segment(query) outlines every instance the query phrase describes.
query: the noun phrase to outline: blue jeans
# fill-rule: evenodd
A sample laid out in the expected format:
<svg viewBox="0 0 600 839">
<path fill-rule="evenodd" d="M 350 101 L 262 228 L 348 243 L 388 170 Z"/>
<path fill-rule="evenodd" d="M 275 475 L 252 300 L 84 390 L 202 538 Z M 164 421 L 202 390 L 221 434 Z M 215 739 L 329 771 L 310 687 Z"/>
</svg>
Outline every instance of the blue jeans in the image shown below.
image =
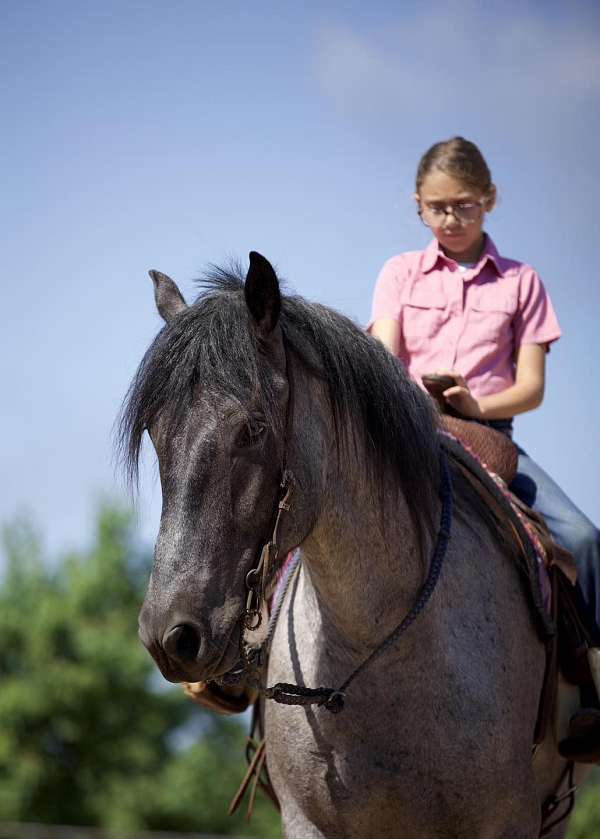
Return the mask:
<svg viewBox="0 0 600 839">
<path fill-rule="evenodd" d="M 543 516 L 554 539 L 573 555 L 577 567 L 578 579 L 577 583 L 588 613 L 588 619 L 594 622 L 590 628 L 595 631 L 596 643 L 600 645 L 600 532 L 566 495 L 547 473 L 528 456 L 521 448 L 517 446 L 519 453 L 518 472 L 510 488 L 521 500 Z"/>
</svg>

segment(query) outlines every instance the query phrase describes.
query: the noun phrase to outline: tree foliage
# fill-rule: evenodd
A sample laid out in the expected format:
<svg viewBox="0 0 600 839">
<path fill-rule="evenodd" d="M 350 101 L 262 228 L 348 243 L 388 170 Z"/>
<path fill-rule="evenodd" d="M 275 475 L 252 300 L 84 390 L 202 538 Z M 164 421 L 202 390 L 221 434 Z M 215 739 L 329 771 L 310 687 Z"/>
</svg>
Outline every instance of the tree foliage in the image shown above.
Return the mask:
<svg viewBox="0 0 600 839">
<path fill-rule="evenodd" d="M 596 769 L 577 797 L 577 804 L 570 822 L 567 839 L 597 839 L 600 835 L 600 770 Z"/>
<path fill-rule="evenodd" d="M 167 689 L 137 638 L 137 616 L 148 571 L 148 557 L 136 547 L 129 513 L 104 505 L 100 511 L 91 550 L 67 555 L 52 565 L 45 561 L 37 538 L 30 525 L 17 521 L 4 532 L 5 571 L 0 592 L 0 820 L 89 825 L 122 830 L 151 828 L 278 836 L 278 816 L 265 801 L 250 826 L 228 817 L 225 810 L 245 771 L 241 725 L 201 710 L 184 697 L 179 687 Z"/>
</svg>

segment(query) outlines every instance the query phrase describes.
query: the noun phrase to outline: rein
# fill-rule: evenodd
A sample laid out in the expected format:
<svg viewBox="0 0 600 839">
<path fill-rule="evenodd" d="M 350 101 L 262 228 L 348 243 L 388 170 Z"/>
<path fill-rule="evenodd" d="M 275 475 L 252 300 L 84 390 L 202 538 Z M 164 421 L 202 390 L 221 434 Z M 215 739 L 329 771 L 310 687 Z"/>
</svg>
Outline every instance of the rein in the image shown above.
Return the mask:
<svg viewBox="0 0 600 839">
<path fill-rule="evenodd" d="M 429 601 L 439 579 L 451 534 L 452 512 L 452 485 L 447 457 L 442 448 L 440 454 L 441 481 L 440 496 L 442 504 L 439 527 L 427 577 L 412 607 L 394 630 L 355 669 L 337 689 L 326 687 L 312 688 L 286 683 L 277 683 L 271 687 L 264 687 L 260 682 L 261 671 L 266 661 L 270 644 L 279 614 L 287 589 L 299 566 L 299 553 L 296 557 L 284 583 L 284 587 L 270 621 L 267 637 L 260 646 L 245 646 L 242 641 L 242 665 L 222 678 L 225 683 L 237 682 L 249 672 L 248 684 L 258 689 L 261 695 L 280 704 L 306 706 L 315 704 L 324 707 L 332 713 L 338 713 L 344 709 L 344 702 L 347 690 L 353 681 L 371 664 L 373 660 L 396 642 L 410 628 Z M 276 519 L 271 539 L 263 546 L 258 564 L 246 576 L 247 595 L 246 608 L 241 618 L 244 628 L 257 629 L 262 620 L 261 609 L 265 598 L 266 588 L 276 567 L 279 550 L 277 539 L 282 515 L 291 509 L 291 497 L 295 483 L 293 473 L 285 469 L 280 487 L 282 495 L 278 503 Z"/>
</svg>

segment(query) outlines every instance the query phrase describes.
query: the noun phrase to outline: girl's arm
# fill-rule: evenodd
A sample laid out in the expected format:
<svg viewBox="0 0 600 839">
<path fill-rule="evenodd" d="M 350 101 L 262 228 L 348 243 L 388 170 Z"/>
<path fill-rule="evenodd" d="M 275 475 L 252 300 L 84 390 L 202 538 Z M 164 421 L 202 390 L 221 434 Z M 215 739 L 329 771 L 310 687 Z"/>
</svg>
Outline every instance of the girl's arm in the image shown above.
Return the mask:
<svg viewBox="0 0 600 839">
<path fill-rule="evenodd" d="M 392 354 L 397 356 L 400 344 L 400 326 L 398 321 L 390 318 L 382 318 L 375 321 L 370 328 L 369 332 L 373 336 L 379 339 Z"/>
<path fill-rule="evenodd" d="M 540 344 L 525 344 L 518 347 L 516 361 L 515 384 L 496 394 L 481 397 L 477 399 L 472 395 L 464 379 L 457 371 L 436 369 L 435 373 L 451 375 L 457 380 L 457 385 L 445 391 L 444 395 L 449 403 L 463 415 L 481 419 L 503 419 L 535 409 L 542 403 L 544 394 L 546 345 Z M 396 319 L 377 319 L 371 327 L 370 333 L 381 341 L 392 354 L 397 355 L 400 341 L 400 325 Z"/>
<path fill-rule="evenodd" d="M 487 420 L 504 419 L 535 409 L 542 403 L 544 394 L 546 345 L 538 344 L 524 344 L 517 349 L 515 384 L 496 394 L 474 398 L 462 377 L 454 371 L 435 371 L 452 375 L 458 380 L 457 385 L 445 391 L 444 396 L 453 407 L 466 416 Z"/>
</svg>

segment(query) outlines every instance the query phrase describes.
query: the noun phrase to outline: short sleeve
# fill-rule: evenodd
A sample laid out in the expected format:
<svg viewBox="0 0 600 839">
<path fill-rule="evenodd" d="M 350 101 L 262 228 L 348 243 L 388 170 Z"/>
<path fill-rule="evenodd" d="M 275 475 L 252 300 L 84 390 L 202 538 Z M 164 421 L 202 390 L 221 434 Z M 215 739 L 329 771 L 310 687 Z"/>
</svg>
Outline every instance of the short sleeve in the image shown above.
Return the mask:
<svg viewBox="0 0 600 839">
<path fill-rule="evenodd" d="M 381 270 L 376 282 L 372 302 L 371 318 L 367 329 L 369 330 L 375 321 L 381 319 L 391 319 L 400 321 L 401 309 L 401 292 L 408 275 L 406 263 L 401 256 L 396 256 L 386 262 Z"/>
<path fill-rule="evenodd" d="M 520 282 L 518 308 L 513 320 L 514 338 L 516 347 L 526 344 L 545 344 L 548 350 L 550 344 L 561 336 L 561 330 L 551 301 L 538 274 L 532 269 L 525 266 Z"/>
</svg>

